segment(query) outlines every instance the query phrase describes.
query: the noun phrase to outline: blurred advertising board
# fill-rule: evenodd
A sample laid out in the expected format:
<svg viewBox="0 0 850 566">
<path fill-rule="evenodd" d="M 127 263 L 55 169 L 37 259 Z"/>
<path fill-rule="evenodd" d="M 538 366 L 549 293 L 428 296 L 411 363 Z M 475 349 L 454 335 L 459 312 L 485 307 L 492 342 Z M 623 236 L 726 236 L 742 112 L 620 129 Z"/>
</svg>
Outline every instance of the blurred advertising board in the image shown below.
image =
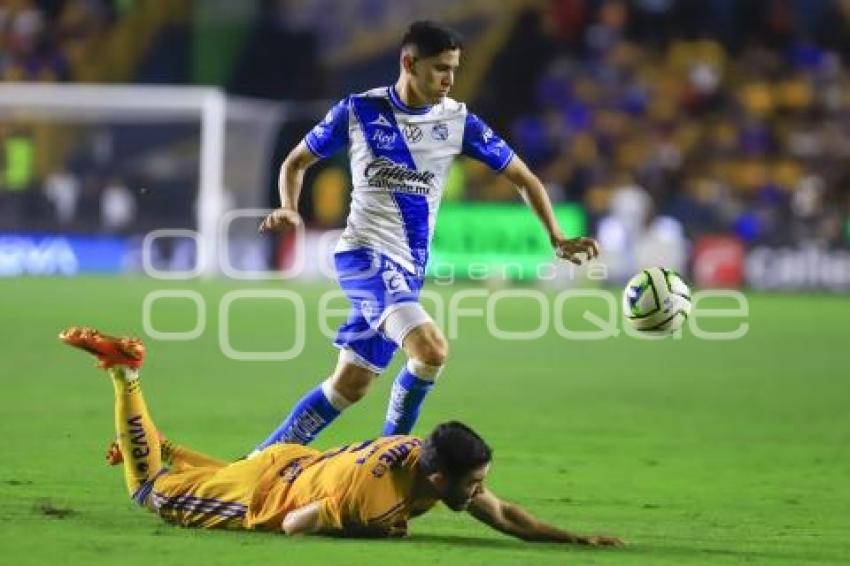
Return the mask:
<svg viewBox="0 0 850 566">
<path fill-rule="evenodd" d="M 850 291 L 850 250 L 805 243 L 789 246 L 777 246 L 757 245 L 748 248 L 736 237 L 728 235 L 712 235 L 699 238 L 695 243 L 692 253 L 692 277 L 695 288 L 740 288 L 745 286 L 750 289 L 770 291 Z"/>
<path fill-rule="evenodd" d="M 779 247 L 755 246 L 748 251 L 745 264 L 746 282 L 750 288 L 761 290 L 813 290 L 850 291 L 850 249 L 832 248 L 810 244 L 803 244 L 793 247 Z"/>
<path fill-rule="evenodd" d="M 24 275 L 57 276 L 69 276 L 81 273 L 117 273 L 125 270 L 128 251 L 128 242 L 126 238 L 111 236 L 79 235 L 7 234 L 0 233 L 0 277 L 8 277 Z"/>
<path fill-rule="evenodd" d="M 725 235 L 710 235 L 698 239 L 693 248 L 692 257 L 692 275 L 695 286 L 699 288 L 740 288 L 744 282 L 744 269 L 745 249 L 743 244 L 737 237 Z"/>
<path fill-rule="evenodd" d="M 465 203 L 461 204 L 444 204 L 439 211 L 427 273 L 432 276 L 442 276 L 448 269 L 459 278 L 477 278 L 478 273 L 497 273 L 511 279 L 531 279 L 535 277 L 541 264 L 552 263 L 553 251 L 547 235 L 536 217 L 526 206 L 518 204 Z M 586 216 L 581 206 L 571 204 L 555 205 L 555 214 L 562 229 L 569 238 L 586 234 Z"/>
</svg>

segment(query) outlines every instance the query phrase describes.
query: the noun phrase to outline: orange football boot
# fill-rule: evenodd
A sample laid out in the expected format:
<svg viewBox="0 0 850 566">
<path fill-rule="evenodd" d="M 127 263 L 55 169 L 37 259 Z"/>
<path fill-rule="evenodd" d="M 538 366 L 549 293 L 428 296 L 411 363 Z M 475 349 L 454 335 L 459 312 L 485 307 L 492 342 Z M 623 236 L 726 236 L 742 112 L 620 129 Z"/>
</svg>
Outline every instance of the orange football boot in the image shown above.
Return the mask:
<svg viewBox="0 0 850 566">
<path fill-rule="evenodd" d="M 87 327 L 69 327 L 59 334 L 59 339 L 66 344 L 89 352 L 98 359 L 97 367 L 106 369 L 116 366 L 128 366 L 132 368 L 139 368 L 143 364 L 145 353 L 145 347 L 138 338 L 130 337 L 115 337 L 100 333 L 95 329 Z"/>
</svg>

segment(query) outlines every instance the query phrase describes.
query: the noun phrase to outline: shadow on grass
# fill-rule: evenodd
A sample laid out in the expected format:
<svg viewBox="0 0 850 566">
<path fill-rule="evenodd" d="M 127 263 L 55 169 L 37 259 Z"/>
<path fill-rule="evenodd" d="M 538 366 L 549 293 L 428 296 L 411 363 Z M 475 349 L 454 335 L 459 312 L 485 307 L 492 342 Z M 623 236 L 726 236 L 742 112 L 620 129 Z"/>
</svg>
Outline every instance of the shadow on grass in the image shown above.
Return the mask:
<svg viewBox="0 0 850 566">
<path fill-rule="evenodd" d="M 604 553 L 629 551 L 630 547 L 618 548 L 608 548 L 592 547 L 584 545 L 568 544 L 552 542 L 529 542 L 509 537 L 499 538 L 480 537 L 461 535 L 437 534 L 421 533 L 400 540 L 409 543 L 442 544 L 449 546 L 484 549 L 524 550 L 535 549 L 562 552 L 566 549 L 581 551 L 600 552 Z"/>
<path fill-rule="evenodd" d="M 694 546 L 672 545 L 635 545 L 630 548 L 636 554 L 655 556 L 663 556 L 671 558 L 694 559 L 700 557 L 704 559 L 718 558 L 736 558 L 751 562 L 761 562 L 779 560 L 792 563 L 815 562 L 834 563 L 834 559 L 826 556 L 819 557 L 801 553 L 777 551 L 724 549 L 725 548 L 709 548 Z"/>
<path fill-rule="evenodd" d="M 548 552 L 585 552 L 600 553 L 600 557 L 625 553 L 632 558 L 644 559 L 649 563 L 662 558 L 675 561 L 708 563 L 726 558 L 744 562 L 761 563 L 776 561 L 787 563 L 818 563 L 831 564 L 836 563 L 835 557 L 826 553 L 820 556 L 791 551 L 747 550 L 728 548 L 713 548 L 696 545 L 628 542 L 625 548 L 599 548 L 580 545 L 552 543 L 532 543 L 508 537 L 492 537 L 437 533 L 415 533 L 405 538 L 349 538 L 317 535 L 292 538 L 283 535 L 261 531 L 189 529 L 165 523 L 155 530 L 154 535 L 187 532 L 200 536 L 241 538 L 242 544 L 277 544 L 281 542 L 300 544 L 330 543 L 344 548 L 365 543 L 372 545 L 422 545 L 510 552 L 534 550 Z"/>
<path fill-rule="evenodd" d="M 415 543 L 436 544 L 442 544 L 457 547 L 461 546 L 471 548 L 500 548 L 516 550 L 516 549 L 527 548 L 528 543 L 517 539 L 503 538 L 491 538 L 460 535 L 417 533 L 399 540 L 399 542 L 411 544 Z"/>
<path fill-rule="evenodd" d="M 442 544 L 449 546 L 482 549 L 527 550 L 531 548 L 561 552 L 567 549 L 582 552 L 590 552 L 607 554 L 624 552 L 634 556 L 645 556 L 649 559 L 662 557 L 685 560 L 711 561 L 717 559 L 727 558 L 759 563 L 778 560 L 794 563 L 813 562 L 834 563 L 835 558 L 828 556 L 817 556 L 796 552 L 760 550 L 746 550 L 679 545 L 666 545 L 631 543 L 622 548 L 602 548 L 579 545 L 552 543 L 532 543 L 510 538 L 493 538 L 458 535 L 424 533 L 397 540 L 407 543 Z"/>
<path fill-rule="evenodd" d="M 528 549 L 530 544 L 536 547 L 545 548 L 564 547 L 555 543 L 529 543 L 517 539 L 507 538 L 493 538 L 458 535 L 427 533 L 415 533 L 407 537 L 393 538 L 364 538 L 327 535 L 316 535 L 293 537 L 261 531 L 186 529 L 182 527 L 167 525 L 174 528 L 174 532 L 185 530 L 218 536 L 230 536 L 244 538 L 255 541 L 279 539 L 298 543 L 334 542 L 345 545 L 364 543 L 383 545 L 406 545 L 410 544 L 437 545 L 483 549 L 494 549 L 517 550 Z"/>
</svg>

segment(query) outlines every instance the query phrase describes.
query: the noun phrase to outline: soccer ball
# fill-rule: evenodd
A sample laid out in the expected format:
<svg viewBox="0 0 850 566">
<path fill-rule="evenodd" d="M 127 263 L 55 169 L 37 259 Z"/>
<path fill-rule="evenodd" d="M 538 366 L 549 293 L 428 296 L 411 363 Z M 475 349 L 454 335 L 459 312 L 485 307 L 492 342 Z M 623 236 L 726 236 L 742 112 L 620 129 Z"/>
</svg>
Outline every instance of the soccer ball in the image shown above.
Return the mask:
<svg viewBox="0 0 850 566">
<path fill-rule="evenodd" d="M 687 318 L 691 309 L 691 300 L 689 288 L 675 271 L 658 267 L 652 267 L 644 270 L 630 279 L 625 288 L 623 296 L 623 311 L 628 321 L 637 331 L 657 334 L 669 334 L 679 329 Z"/>
</svg>

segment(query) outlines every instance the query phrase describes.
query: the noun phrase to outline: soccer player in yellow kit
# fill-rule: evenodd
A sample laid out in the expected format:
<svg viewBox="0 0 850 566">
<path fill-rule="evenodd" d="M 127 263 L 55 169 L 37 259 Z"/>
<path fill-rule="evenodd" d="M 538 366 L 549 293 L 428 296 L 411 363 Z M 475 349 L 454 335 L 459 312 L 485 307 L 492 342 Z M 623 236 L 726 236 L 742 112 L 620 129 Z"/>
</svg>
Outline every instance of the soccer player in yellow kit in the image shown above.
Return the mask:
<svg viewBox="0 0 850 566">
<path fill-rule="evenodd" d="M 128 492 L 134 500 L 171 522 L 186 526 L 273 531 L 289 534 L 319 533 L 349 536 L 386 537 L 407 535 L 408 520 L 429 511 L 439 500 L 455 511 L 465 510 L 480 521 L 500 531 L 527 540 L 571 543 L 598 546 L 618 546 L 623 544 L 615 537 L 578 535 L 541 522 L 518 506 L 502 501 L 483 486 L 491 463 L 491 448 L 472 430 L 459 422 L 440 423 L 426 439 L 409 436 L 391 436 L 344 446 L 324 452 L 296 444 L 274 444 L 248 459 L 227 463 L 160 439 L 141 394 L 139 372 L 146 351 L 139 339 L 110 337 L 90 328 L 72 327 L 59 334 L 64 343 L 87 351 L 98 358 L 98 366 L 107 370 L 115 390 L 115 420 Z"/>
</svg>

